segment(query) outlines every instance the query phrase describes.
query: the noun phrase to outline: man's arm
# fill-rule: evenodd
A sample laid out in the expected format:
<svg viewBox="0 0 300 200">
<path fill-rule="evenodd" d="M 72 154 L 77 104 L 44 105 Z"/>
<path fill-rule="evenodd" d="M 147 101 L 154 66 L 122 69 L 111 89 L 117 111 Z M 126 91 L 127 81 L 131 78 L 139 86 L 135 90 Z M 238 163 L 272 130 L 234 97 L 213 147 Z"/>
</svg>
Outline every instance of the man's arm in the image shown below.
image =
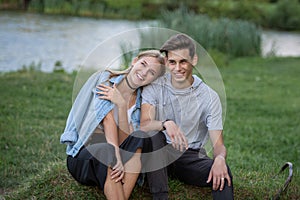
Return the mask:
<svg viewBox="0 0 300 200">
<path fill-rule="evenodd" d="M 141 118 L 140 120 L 141 130 L 146 132 L 151 131 L 159 131 L 163 129 L 161 121 L 155 120 L 155 107 L 149 104 L 145 103 L 141 105 Z"/>
<path fill-rule="evenodd" d="M 145 103 L 141 105 L 141 130 L 148 132 L 149 131 L 162 131 L 165 127 L 166 131 L 166 132 L 169 136 L 171 140 L 172 144 L 172 146 L 178 150 L 183 151 L 183 150 L 188 148 L 188 143 L 185 136 L 178 126 L 174 123 L 176 122 L 170 120 L 165 122 L 161 121 L 155 120 L 155 107 L 149 104 Z"/>
<path fill-rule="evenodd" d="M 228 186 L 231 186 L 231 180 L 228 171 L 226 163 L 226 149 L 223 140 L 222 130 L 210 130 L 209 132 L 211 141 L 213 145 L 214 160 L 207 182 L 213 181 L 213 189 L 216 190 L 219 188 L 222 191 L 224 187 L 225 179 L 228 181 Z"/>
</svg>

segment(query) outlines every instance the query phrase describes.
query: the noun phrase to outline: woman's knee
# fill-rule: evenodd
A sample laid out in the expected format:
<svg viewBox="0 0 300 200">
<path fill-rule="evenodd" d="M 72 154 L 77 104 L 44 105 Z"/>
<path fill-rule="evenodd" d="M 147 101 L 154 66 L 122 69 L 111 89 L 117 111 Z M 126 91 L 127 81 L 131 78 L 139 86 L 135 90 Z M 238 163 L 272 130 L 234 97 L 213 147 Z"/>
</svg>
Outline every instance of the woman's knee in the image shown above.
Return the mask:
<svg viewBox="0 0 300 200">
<path fill-rule="evenodd" d="M 96 144 L 90 145 L 86 147 L 86 148 L 94 158 L 98 160 L 100 162 L 108 166 L 111 166 L 115 164 L 116 162 L 115 151 L 115 147 L 112 145 L 108 143 L 98 143 Z"/>
</svg>

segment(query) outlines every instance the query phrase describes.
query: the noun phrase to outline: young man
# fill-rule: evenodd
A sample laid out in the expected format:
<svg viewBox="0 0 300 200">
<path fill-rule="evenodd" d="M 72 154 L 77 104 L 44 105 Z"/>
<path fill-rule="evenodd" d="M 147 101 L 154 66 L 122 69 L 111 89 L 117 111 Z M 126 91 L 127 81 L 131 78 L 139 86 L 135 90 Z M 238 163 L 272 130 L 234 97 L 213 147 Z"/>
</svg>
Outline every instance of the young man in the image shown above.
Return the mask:
<svg viewBox="0 0 300 200">
<path fill-rule="evenodd" d="M 173 35 L 160 49 L 166 54 L 166 64 L 170 72 L 143 89 L 142 97 L 143 101 L 141 112 L 141 128 L 145 131 L 157 131 L 152 138 L 153 153 L 157 152 L 152 161 L 152 170 L 148 170 L 147 176 L 150 189 L 154 199 L 168 199 L 168 176 L 174 177 L 187 184 L 205 187 L 212 187 L 213 199 L 233 199 L 233 195 L 232 176 L 226 162 L 226 149 L 223 142 L 222 129 L 222 109 L 218 94 L 207 85 L 198 77 L 192 74 L 193 68 L 197 63 L 198 59 L 195 44 L 191 38 L 183 34 Z M 213 145 L 213 159 L 209 158 L 206 154 L 204 146 L 209 137 Z"/>
</svg>

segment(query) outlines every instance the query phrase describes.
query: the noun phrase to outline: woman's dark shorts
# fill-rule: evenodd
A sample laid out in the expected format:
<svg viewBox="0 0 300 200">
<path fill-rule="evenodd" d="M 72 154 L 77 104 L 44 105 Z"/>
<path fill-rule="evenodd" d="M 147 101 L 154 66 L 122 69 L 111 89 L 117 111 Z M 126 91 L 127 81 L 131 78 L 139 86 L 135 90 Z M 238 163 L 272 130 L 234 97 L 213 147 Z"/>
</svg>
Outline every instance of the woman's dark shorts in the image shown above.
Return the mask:
<svg viewBox="0 0 300 200">
<path fill-rule="evenodd" d="M 103 190 L 107 174 L 107 167 L 113 167 L 116 162 L 115 151 L 114 147 L 110 144 L 106 143 L 95 143 L 82 148 L 79 152 L 75 157 L 69 156 L 67 158 L 67 164 L 68 170 L 75 180 L 84 185 L 93 186 L 97 186 Z M 142 148 L 142 152 L 149 152 L 149 148 L 150 144 L 148 139 L 146 133 L 141 131 L 137 131 L 129 135 L 120 146 L 120 152 L 123 164 L 125 164 L 134 154 L 138 148 Z"/>
</svg>

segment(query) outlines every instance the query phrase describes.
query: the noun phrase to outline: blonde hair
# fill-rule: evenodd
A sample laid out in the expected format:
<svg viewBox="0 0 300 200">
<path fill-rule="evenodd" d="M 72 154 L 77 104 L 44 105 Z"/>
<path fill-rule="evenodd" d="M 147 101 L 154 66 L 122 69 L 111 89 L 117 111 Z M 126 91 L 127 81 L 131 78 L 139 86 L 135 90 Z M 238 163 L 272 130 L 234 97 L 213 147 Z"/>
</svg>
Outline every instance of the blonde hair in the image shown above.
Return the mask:
<svg viewBox="0 0 300 200">
<path fill-rule="evenodd" d="M 151 57 L 156 58 L 161 65 L 161 67 L 160 72 L 158 77 L 164 75 L 164 74 L 166 70 L 165 65 L 165 61 L 164 57 L 159 50 L 146 50 L 141 52 L 135 57 L 139 60 L 144 57 Z M 121 71 L 117 71 L 108 69 L 105 71 L 109 71 L 111 74 L 110 78 L 111 77 L 124 74 L 128 74 L 132 68 L 134 66 L 130 66 L 130 67 L 126 69 Z"/>
</svg>

